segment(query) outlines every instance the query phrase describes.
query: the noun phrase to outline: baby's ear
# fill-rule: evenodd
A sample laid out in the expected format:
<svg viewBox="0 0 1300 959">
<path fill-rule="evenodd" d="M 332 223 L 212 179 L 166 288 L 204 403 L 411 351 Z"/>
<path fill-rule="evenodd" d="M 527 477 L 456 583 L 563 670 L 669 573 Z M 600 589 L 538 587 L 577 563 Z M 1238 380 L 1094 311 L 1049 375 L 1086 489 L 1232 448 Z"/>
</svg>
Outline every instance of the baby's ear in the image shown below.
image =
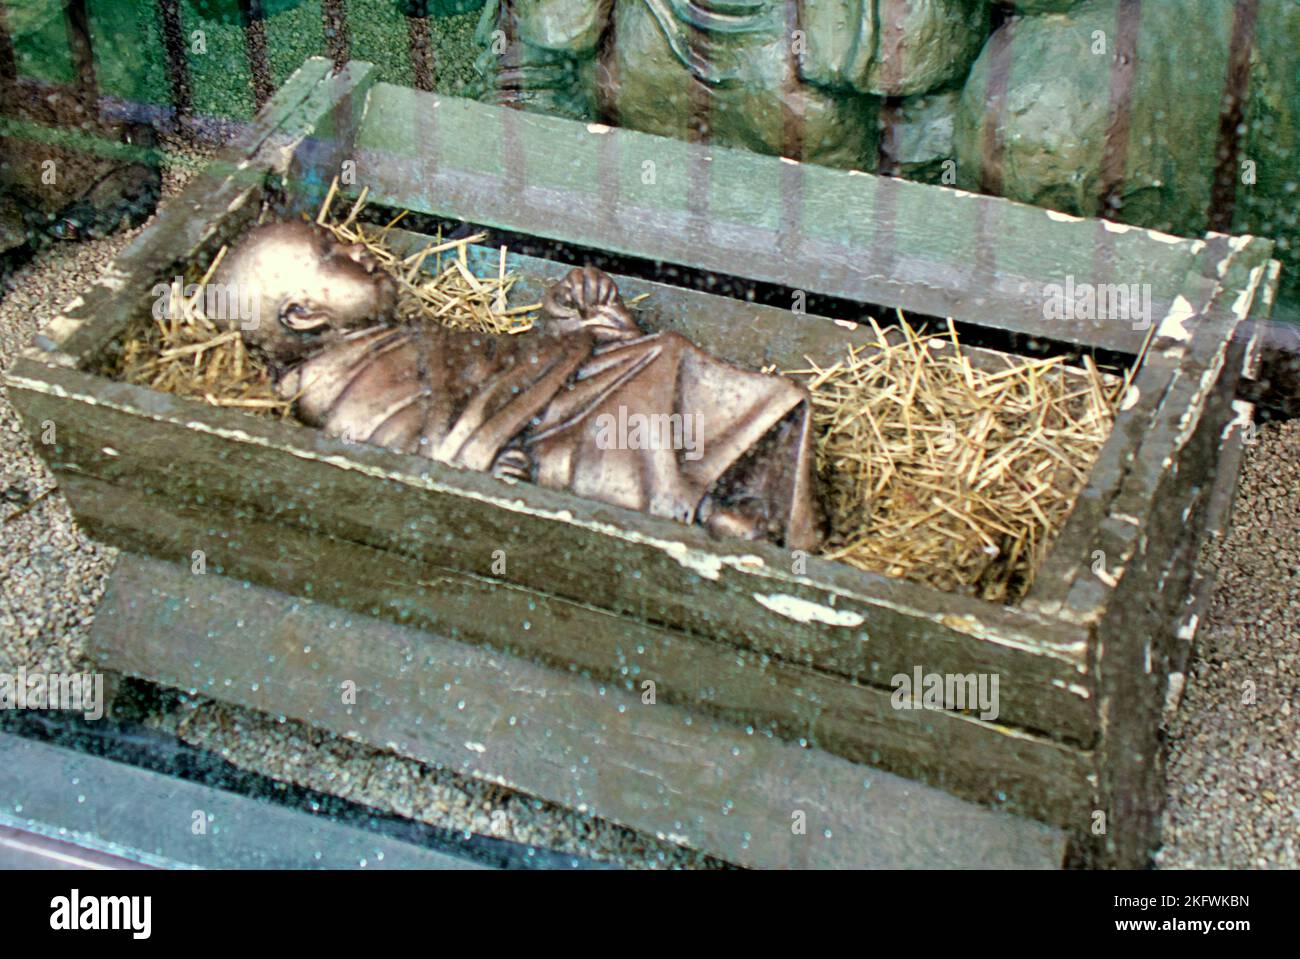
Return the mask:
<svg viewBox="0 0 1300 959">
<path fill-rule="evenodd" d="M 315 332 L 329 327 L 332 323 L 332 317 L 329 312 L 308 301 L 287 300 L 280 308 L 279 319 L 282 325 L 295 332 Z"/>
</svg>

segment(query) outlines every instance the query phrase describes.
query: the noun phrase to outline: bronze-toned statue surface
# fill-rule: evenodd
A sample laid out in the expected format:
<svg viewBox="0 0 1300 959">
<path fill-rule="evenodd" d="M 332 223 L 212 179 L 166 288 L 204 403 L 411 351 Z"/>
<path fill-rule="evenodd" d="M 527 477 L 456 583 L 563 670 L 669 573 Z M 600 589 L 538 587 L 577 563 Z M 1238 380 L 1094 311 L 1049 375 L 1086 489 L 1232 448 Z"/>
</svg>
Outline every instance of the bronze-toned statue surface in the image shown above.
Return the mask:
<svg viewBox="0 0 1300 959">
<path fill-rule="evenodd" d="M 270 358 L 281 396 L 296 398 L 297 417 L 334 435 L 554 489 L 688 523 L 700 523 L 716 534 L 768 540 L 807 550 L 817 543 L 810 403 L 806 390 L 787 378 L 747 371 L 715 358 L 674 332 L 645 334 L 637 327 L 611 278 L 592 266 L 573 270 L 544 296 L 542 330 L 513 335 L 489 335 L 431 325 L 397 325 L 390 320 L 397 295 L 393 281 L 361 247 L 346 247 L 327 233 L 303 223 L 276 223 L 254 229 L 226 258 L 212 281 L 261 306 L 256 322 L 242 322 L 246 342 Z"/>
</svg>

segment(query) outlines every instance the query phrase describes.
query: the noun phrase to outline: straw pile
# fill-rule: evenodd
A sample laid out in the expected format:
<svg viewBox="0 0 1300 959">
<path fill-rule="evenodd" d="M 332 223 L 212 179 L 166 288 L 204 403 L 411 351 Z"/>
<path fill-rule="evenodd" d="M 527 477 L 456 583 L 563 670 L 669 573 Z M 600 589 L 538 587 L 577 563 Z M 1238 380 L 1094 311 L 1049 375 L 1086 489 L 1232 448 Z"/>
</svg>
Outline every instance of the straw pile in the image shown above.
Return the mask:
<svg viewBox="0 0 1300 959">
<path fill-rule="evenodd" d="M 851 350 L 835 365 L 788 372 L 806 380 L 813 394 L 822 498 L 832 527 L 824 555 L 854 566 L 1004 603 L 1022 597 L 1047 546 L 1064 521 L 1111 426 L 1115 399 L 1123 385 L 1094 369 L 1072 370 L 1060 360 L 1035 361 L 1006 356 L 1006 369 L 993 372 L 973 367 L 952 335 L 922 337 L 899 314 L 899 327 L 876 331 L 876 348 Z M 267 365 L 245 348 L 238 331 L 224 332 L 202 314 L 202 285 L 215 273 L 224 248 L 198 279 L 199 291 L 187 299 L 175 288 L 171 316 L 150 321 L 126 341 L 120 375 L 129 381 L 222 406 L 288 418 L 293 402 L 276 397 Z M 496 276 L 478 277 L 468 268 L 467 245 L 483 241 L 482 235 L 442 243 L 440 238 L 415 254 L 402 257 L 388 248 L 388 232 L 402 216 L 379 228 L 359 223 L 365 192 L 340 221 L 332 218 L 333 186 L 316 221 L 346 243 L 363 243 L 399 282 L 399 315 L 406 322 L 432 322 L 485 332 L 518 333 L 531 329 L 538 304 L 510 307 L 508 295 L 516 278 L 505 271 L 505 247 Z"/>
<path fill-rule="evenodd" d="M 1061 358 L 1034 360 L 1005 356 L 1006 368 L 992 371 L 972 366 L 951 329 L 945 334 L 920 336 L 899 315 L 899 325 L 883 331 L 876 325 L 873 345 L 851 350 L 833 365 L 789 372 L 805 379 L 813 396 L 818 469 L 831 532 L 823 554 L 862 569 L 911 579 L 1005 604 L 1023 596 L 1046 549 L 1068 515 L 1111 428 L 1115 403 L 1125 383 L 1085 360 L 1085 369 L 1071 369 Z"/>
<path fill-rule="evenodd" d="M 247 351 L 238 330 L 223 331 L 203 314 L 203 286 L 211 279 L 225 253 L 224 246 L 202 274 L 187 278 L 197 281 L 197 288 L 186 298 L 179 283 L 174 283 L 169 302 L 173 307 L 126 338 L 119 375 L 129 382 L 204 401 L 212 405 L 289 417 L 293 402 L 276 396 L 268 367 L 257 354 Z M 505 270 L 507 248 L 501 247 L 498 275 L 478 278 L 468 267 L 467 246 L 484 241 L 485 233 L 442 243 L 440 237 L 417 252 L 402 258 L 387 246 L 388 231 L 402 219 L 404 212 L 381 229 L 357 221 L 367 199 L 365 190 L 341 220 L 333 218 L 331 210 L 338 190 L 335 180 L 315 221 L 345 243 L 362 243 L 399 282 L 398 315 L 403 322 L 430 322 L 488 333 L 520 333 L 531 329 L 539 303 L 510 307 L 509 294 L 517 278 Z"/>
<path fill-rule="evenodd" d="M 507 247 L 500 247 L 497 276 L 476 277 L 468 265 L 468 246 L 483 243 L 486 233 L 444 242 L 440 238 L 411 255 L 401 258 L 386 246 L 387 232 L 406 216 L 405 211 L 381 228 L 370 228 L 357 219 L 364 208 L 368 189 L 364 189 L 343 220 L 335 223 L 331 218 L 331 209 L 338 187 L 335 179 L 315 221 L 344 243 L 361 243 L 399 283 L 398 318 L 405 322 L 429 322 L 486 333 L 515 334 L 530 331 L 541 303 L 509 307 L 509 293 L 517 278 L 506 270 Z"/>
<path fill-rule="evenodd" d="M 237 329 L 224 331 L 202 314 L 202 286 L 210 279 L 226 250 L 222 249 L 199 281 L 197 291 L 187 298 L 179 280 L 173 282 L 169 295 L 169 309 L 126 337 L 123 347 L 120 376 L 128 382 L 222 406 L 286 418 L 292 413 L 292 402 L 276 396 L 267 364 L 256 354 L 247 350 Z"/>
</svg>

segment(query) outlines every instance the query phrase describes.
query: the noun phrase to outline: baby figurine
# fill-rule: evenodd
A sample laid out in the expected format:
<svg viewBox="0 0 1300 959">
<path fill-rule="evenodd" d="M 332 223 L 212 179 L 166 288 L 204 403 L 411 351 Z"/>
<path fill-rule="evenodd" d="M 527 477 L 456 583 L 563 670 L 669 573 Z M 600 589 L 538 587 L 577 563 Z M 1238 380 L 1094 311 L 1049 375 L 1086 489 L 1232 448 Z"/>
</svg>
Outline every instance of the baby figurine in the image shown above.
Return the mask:
<svg viewBox="0 0 1300 959">
<path fill-rule="evenodd" d="M 298 418 L 330 434 L 546 487 L 688 523 L 700 523 L 715 534 L 776 541 L 792 549 L 811 549 L 818 539 L 814 499 L 810 401 L 805 390 L 789 379 L 743 370 L 709 355 L 675 332 L 646 335 L 637 327 L 611 278 L 593 267 L 574 269 L 544 295 L 542 329 L 519 335 L 493 335 L 454 330 L 435 324 L 400 325 L 393 320 L 397 284 L 362 247 L 343 245 L 327 232 L 305 223 L 281 222 L 255 228 L 225 257 L 212 281 L 256 304 L 257 322 L 239 324 L 248 345 L 268 357 L 280 396 L 295 399 Z"/>
</svg>

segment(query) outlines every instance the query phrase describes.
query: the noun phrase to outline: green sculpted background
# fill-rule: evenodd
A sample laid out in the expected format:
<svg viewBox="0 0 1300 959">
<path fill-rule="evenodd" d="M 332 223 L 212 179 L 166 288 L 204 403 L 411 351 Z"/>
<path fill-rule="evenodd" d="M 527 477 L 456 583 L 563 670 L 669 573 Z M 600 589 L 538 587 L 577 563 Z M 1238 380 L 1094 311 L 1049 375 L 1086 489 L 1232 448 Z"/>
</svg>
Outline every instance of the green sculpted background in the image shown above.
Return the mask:
<svg viewBox="0 0 1300 959">
<path fill-rule="evenodd" d="M 1300 143 L 1300 3 L 1290 0 L 485 0 L 0 0 L 0 71 L 48 85 L 74 84 L 76 68 L 67 10 L 85 8 L 98 93 L 163 114 L 176 108 L 198 118 L 243 119 L 309 55 L 374 61 L 385 80 L 563 115 L 996 194 L 1078 215 L 1097 215 L 1186 235 L 1214 230 L 1271 236 L 1285 265 L 1284 290 L 1300 294 Z"/>
<path fill-rule="evenodd" d="M 478 97 L 682 138 L 702 139 L 834 166 L 876 171 L 991 193 L 1080 215 L 1096 215 L 1176 233 L 1250 232 L 1276 239 L 1291 291 L 1300 289 L 1300 234 L 1296 205 L 1300 176 L 1296 125 L 1300 107 L 1300 4 L 1290 0 L 726 0 L 488 0 L 478 27 Z"/>
</svg>

